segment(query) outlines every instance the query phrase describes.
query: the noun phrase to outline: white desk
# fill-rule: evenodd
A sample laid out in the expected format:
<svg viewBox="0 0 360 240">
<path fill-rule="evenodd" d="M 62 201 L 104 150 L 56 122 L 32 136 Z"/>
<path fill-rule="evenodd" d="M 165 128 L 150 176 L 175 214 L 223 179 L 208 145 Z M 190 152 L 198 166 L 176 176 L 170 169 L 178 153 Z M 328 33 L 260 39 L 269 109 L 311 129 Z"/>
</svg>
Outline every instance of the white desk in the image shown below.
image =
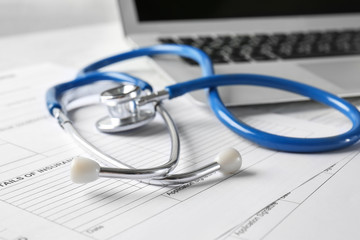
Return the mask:
<svg viewBox="0 0 360 240">
<path fill-rule="evenodd" d="M 17 68 L 29 65 L 35 65 L 39 63 L 50 62 L 70 67 L 80 68 L 94 60 L 119 52 L 127 48 L 123 38 L 122 39 L 120 23 L 115 23 L 94 25 L 49 31 L 45 32 L 32 33 L 21 35 L 14 35 L 0 38 L 0 70 L 7 70 L 13 68 Z"/>
</svg>

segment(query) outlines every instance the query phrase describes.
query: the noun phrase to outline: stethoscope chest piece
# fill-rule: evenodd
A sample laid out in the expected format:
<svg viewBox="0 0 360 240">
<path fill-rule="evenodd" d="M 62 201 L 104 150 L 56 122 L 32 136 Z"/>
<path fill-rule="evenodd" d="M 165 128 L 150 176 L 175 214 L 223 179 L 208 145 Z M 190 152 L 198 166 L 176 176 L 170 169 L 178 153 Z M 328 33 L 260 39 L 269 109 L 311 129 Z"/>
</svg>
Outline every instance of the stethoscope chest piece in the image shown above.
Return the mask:
<svg viewBox="0 0 360 240">
<path fill-rule="evenodd" d="M 145 125 L 151 121 L 155 116 L 155 110 L 153 106 L 138 106 L 137 101 L 140 97 L 141 93 L 141 89 L 137 86 L 131 85 L 125 85 L 123 84 L 119 86 L 105 91 L 100 95 L 100 102 L 107 106 L 108 111 L 109 115 L 100 119 L 96 123 L 96 127 L 99 131 L 108 133 L 112 133 L 130 130 Z"/>
</svg>

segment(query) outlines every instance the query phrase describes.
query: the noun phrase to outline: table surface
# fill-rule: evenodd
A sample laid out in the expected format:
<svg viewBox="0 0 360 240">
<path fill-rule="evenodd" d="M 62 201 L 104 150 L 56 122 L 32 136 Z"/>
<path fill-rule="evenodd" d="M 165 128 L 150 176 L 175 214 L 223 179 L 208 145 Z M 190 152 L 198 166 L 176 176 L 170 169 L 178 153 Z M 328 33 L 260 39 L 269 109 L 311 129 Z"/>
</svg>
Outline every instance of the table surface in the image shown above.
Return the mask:
<svg viewBox="0 0 360 240">
<path fill-rule="evenodd" d="M 0 71 L 48 62 L 54 63 L 69 67 L 79 68 L 97 59 L 128 49 L 126 42 L 121 32 L 121 27 L 119 22 L 98 24 L 41 32 L 30 33 L 19 35 L 11 35 L 0 38 Z"/>
<path fill-rule="evenodd" d="M 9 36 L 0 38 L 0 71 L 4 71 L 15 68 L 19 68 L 49 62 L 76 69 L 80 69 L 89 63 L 98 59 L 126 50 L 130 48 L 122 34 L 120 22 L 91 25 L 50 31 Z M 281 104 L 269 106 L 257 106 L 256 110 L 270 111 L 271 106 L 271 112 L 280 113 L 299 118 L 308 119 L 312 119 L 321 115 L 324 107 L 314 103 L 308 102 L 303 103 Z M 241 107 L 244 109 L 249 109 L 252 107 Z M 307 110 L 305 114 L 300 110 Z"/>
</svg>

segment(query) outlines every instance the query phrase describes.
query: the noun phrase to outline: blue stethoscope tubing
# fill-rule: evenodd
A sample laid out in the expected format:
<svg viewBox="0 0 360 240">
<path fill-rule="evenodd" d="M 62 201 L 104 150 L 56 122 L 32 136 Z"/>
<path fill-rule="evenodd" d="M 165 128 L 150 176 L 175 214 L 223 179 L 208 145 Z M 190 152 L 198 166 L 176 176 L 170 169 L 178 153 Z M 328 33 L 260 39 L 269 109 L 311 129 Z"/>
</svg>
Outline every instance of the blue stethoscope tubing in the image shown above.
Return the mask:
<svg viewBox="0 0 360 240">
<path fill-rule="evenodd" d="M 142 56 L 152 56 L 164 54 L 171 54 L 192 59 L 200 65 L 203 77 L 165 87 L 169 94 L 169 99 L 177 97 L 189 92 L 200 89 L 208 89 L 208 98 L 210 107 L 223 124 L 241 136 L 262 146 L 268 148 L 281 151 L 290 152 L 308 153 L 321 152 L 340 149 L 351 145 L 358 141 L 360 136 L 360 112 L 351 104 L 345 100 L 335 95 L 317 88 L 301 83 L 276 77 L 253 74 L 237 74 L 215 75 L 212 63 L 208 56 L 202 51 L 196 48 L 184 45 L 170 44 L 166 44 L 138 49 L 128 52 L 112 56 L 94 63 L 84 68 L 75 80 L 55 86 L 48 91 L 47 96 L 47 103 L 50 113 L 54 107 L 62 108 L 58 99 L 64 92 L 72 88 L 103 80 L 113 80 L 119 82 L 126 82 L 138 85 L 143 89 L 147 89 L 151 91 L 151 86 L 142 80 L 123 73 L 107 72 L 98 72 L 99 69 L 118 62 Z M 303 138 L 289 137 L 268 133 L 252 127 L 240 121 L 226 108 L 219 95 L 216 87 L 227 85 L 253 85 L 279 89 L 295 93 L 302 95 L 333 108 L 339 111 L 347 117 L 352 123 L 352 127 L 347 132 L 334 136 L 319 138 Z"/>
<path fill-rule="evenodd" d="M 83 86 L 100 81 L 108 80 L 120 83 L 127 83 L 132 84 L 138 86 L 143 90 L 149 90 L 151 93 L 153 89 L 150 84 L 140 79 L 125 73 L 115 72 L 90 72 L 88 73 L 79 75 L 75 80 L 59 84 L 49 89 L 46 94 L 46 103 L 49 111 L 53 116 L 53 109 L 56 108 L 62 109 L 62 106 L 59 100 L 62 94 L 71 89 Z"/>
</svg>

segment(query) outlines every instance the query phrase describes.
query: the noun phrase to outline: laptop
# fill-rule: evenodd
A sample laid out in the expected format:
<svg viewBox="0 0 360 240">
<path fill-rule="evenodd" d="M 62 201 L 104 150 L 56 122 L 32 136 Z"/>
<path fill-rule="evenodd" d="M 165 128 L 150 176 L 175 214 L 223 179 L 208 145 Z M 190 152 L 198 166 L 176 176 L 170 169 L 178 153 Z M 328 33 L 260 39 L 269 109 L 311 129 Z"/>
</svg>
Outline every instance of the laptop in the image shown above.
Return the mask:
<svg viewBox="0 0 360 240">
<path fill-rule="evenodd" d="M 185 44 L 197 47 L 203 50 L 211 57 L 217 74 L 238 73 L 251 73 L 275 76 L 302 82 L 331 92 L 343 97 L 349 97 L 360 96 L 360 1 L 340 0 L 296 0 L 290 1 L 278 0 L 270 1 L 266 0 L 250 1 L 224 0 L 119 0 L 119 5 L 123 28 L 125 35 L 135 47 L 147 46 L 164 43 Z M 279 90 L 252 86 L 233 86 L 219 88 L 220 95 L 227 106 L 284 102 L 302 100 L 300 96 Z M 158 67 L 168 75 L 173 82 L 179 82 L 200 77 L 201 73 L 198 66 L 192 61 L 176 57 L 163 56 L 154 58 Z M 198 102 L 206 102 L 206 91 L 196 91 L 190 95 Z"/>
</svg>

